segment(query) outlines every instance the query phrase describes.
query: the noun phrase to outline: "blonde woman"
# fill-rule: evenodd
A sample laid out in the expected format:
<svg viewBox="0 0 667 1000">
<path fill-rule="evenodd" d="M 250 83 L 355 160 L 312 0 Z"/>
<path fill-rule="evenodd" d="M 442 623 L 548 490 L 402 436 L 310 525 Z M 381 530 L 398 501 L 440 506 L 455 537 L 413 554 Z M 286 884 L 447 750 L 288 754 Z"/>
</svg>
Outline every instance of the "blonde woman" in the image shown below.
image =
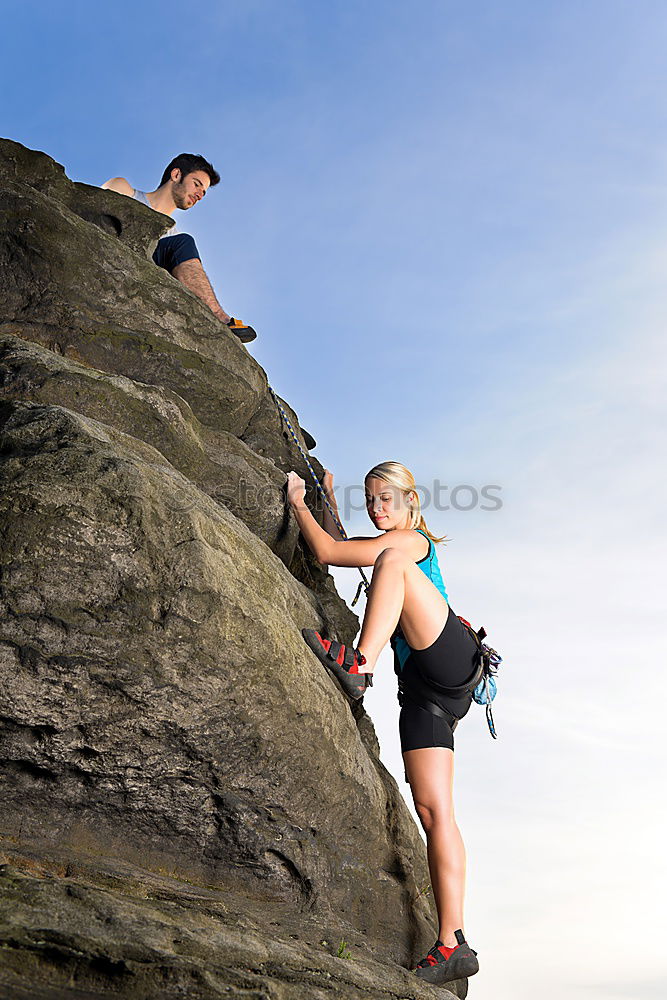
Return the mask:
<svg viewBox="0 0 667 1000">
<path fill-rule="evenodd" d="M 466 943 L 463 931 L 465 851 L 452 806 L 454 729 L 471 705 L 471 681 L 477 669 L 478 647 L 469 630 L 450 608 L 434 545 L 440 540 L 426 526 L 412 474 L 399 462 L 385 462 L 372 468 L 365 478 L 366 508 L 380 535 L 343 540 L 327 511 L 322 529 L 304 503 L 305 483 L 294 471 L 288 475 L 287 495 L 303 536 L 319 563 L 344 567 L 374 567 L 358 647 L 353 648 L 325 638 L 312 629 L 303 629 L 304 639 L 321 662 L 334 673 L 349 697 L 360 699 L 371 682 L 380 651 L 391 640 L 399 682 L 401 709 L 399 727 L 404 762 L 416 809 L 426 835 L 429 869 L 439 922 L 438 940 L 414 971 L 418 977 L 436 986 L 478 972 L 476 953 Z M 326 473 L 323 486 L 337 514 L 331 473 Z"/>
</svg>

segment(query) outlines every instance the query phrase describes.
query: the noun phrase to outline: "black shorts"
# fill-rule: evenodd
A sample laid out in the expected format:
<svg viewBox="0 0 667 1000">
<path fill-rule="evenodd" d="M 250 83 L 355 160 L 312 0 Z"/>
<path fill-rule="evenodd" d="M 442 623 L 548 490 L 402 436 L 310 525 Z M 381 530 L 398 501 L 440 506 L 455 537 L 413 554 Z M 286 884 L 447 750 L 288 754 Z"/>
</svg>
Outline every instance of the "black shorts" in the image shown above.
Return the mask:
<svg viewBox="0 0 667 1000">
<path fill-rule="evenodd" d="M 159 266 L 171 273 L 175 267 L 188 260 L 201 258 L 192 235 L 179 233 L 175 235 L 163 237 L 159 240 L 152 260 Z"/>
<path fill-rule="evenodd" d="M 399 729 L 402 752 L 431 747 L 443 747 L 454 750 L 453 732 L 459 720 L 465 716 L 472 702 L 471 692 L 454 698 L 439 691 L 437 685 L 452 686 L 462 685 L 473 675 L 477 661 L 478 648 L 474 639 L 450 607 L 447 620 L 441 633 L 432 645 L 422 650 L 412 650 L 401 672 L 404 695 L 399 721 Z M 446 713 L 446 719 L 419 706 L 425 700 L 433 703 Z"/>
</svg>

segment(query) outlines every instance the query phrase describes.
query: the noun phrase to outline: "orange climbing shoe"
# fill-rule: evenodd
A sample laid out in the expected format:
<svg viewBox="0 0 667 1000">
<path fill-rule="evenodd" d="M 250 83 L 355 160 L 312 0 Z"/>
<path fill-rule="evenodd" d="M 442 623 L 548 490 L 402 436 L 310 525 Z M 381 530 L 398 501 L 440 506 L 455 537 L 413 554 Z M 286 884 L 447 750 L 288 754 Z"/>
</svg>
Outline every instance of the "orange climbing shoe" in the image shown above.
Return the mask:
<svg viewBox="0 0 667 1000">
<path fill-rule="evenodd" d="M 229 328 L 241 342 L 246 343 L 253 341 L 257 336 L 256 331 L 251 327 L 245 324 L 241 321 L 232 317 L 227 324 L 226 324 Z"/>
</svg>

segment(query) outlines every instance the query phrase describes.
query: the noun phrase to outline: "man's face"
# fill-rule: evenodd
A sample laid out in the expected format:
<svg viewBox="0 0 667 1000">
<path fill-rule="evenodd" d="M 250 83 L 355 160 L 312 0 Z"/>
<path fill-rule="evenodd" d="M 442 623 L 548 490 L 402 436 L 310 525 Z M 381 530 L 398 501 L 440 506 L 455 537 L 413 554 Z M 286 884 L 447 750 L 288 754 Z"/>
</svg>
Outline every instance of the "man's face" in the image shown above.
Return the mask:
<svg viewBox="0 0 667 1000">
<path fill-rule="evenodd" d="M 183 176 L 180 170 L 176 169 L 172 173 L 172 195 L 177 208 L 187 210 L 203 198 L 210 185 L 210 179 L 206 171 L 196 170 Z"/>
</svg>

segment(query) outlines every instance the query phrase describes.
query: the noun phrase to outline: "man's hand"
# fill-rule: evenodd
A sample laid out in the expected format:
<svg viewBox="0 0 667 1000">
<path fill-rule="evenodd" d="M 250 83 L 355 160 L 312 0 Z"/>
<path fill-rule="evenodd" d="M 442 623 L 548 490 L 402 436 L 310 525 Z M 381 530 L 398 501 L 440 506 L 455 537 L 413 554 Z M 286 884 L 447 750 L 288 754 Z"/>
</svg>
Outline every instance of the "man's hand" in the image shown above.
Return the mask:
<svg viewBox="0 0 667 1000">
<path fill-rule="evenodd" d="M 325 468 L 322 483 L 323 489 L 329 503 L 333 509 L 336 518 L 340 519 L 338 507 L 334 491 L 334 478 L 333 473 L 329 470 Z M 339 527 L 328 506 L 325 504 L 323 508 L 323 527 L 331 537 L 337 540 L 345 538 Z"/>
<path fill-rule="evenodd" d="M 328 497 L 333 492 L 333 488 L 334 478 L 333 474 L 330 470 L 326 469 L 324 471 L 322 486 Z"/>
</svg>

